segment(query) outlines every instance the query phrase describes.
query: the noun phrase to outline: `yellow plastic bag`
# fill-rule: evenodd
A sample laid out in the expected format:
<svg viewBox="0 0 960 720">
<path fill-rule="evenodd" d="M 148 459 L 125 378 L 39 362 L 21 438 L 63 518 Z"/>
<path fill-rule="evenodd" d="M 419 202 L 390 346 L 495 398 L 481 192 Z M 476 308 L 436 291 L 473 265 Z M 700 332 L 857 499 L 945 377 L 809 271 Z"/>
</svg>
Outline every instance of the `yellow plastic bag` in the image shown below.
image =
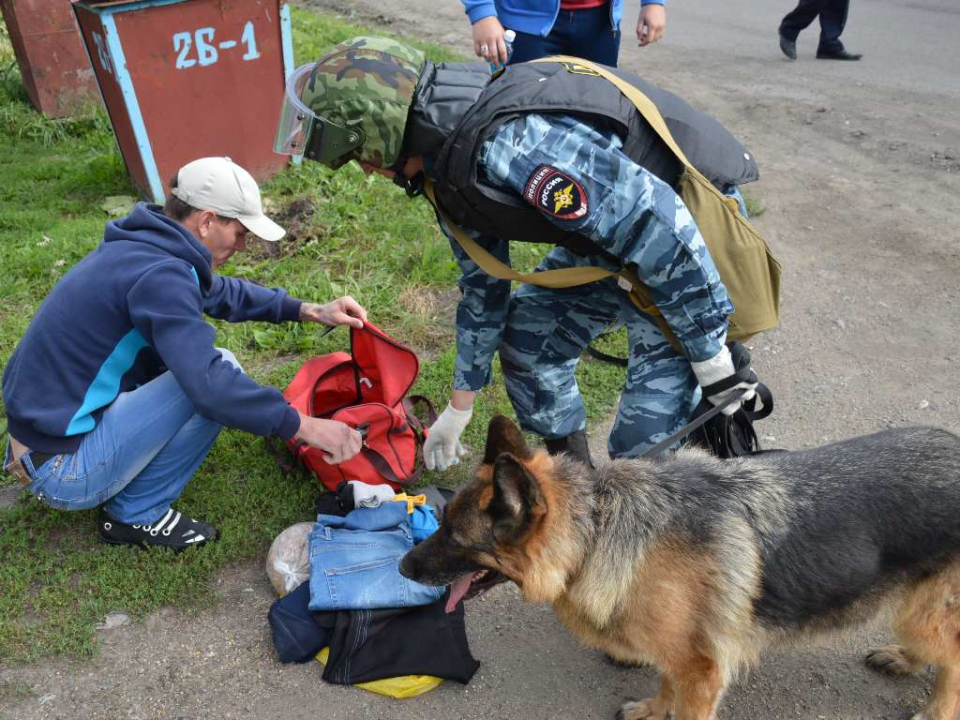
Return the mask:
<svg viewBox="0 0 960 720">
<path fill-rule="evenodd" d="M 410 675 L 354 684 L 355 686 L 371 692 L 397 699 L 403 699 L 415 697 L 434 689 L 442 683 L 443 679 L 438 677 L 422 675 L 414 676 Z M 329 648 L 325 647 L 317 654 L 316 659 L 322 665 L 326 665 L 329 655 Z"/>
</svg>

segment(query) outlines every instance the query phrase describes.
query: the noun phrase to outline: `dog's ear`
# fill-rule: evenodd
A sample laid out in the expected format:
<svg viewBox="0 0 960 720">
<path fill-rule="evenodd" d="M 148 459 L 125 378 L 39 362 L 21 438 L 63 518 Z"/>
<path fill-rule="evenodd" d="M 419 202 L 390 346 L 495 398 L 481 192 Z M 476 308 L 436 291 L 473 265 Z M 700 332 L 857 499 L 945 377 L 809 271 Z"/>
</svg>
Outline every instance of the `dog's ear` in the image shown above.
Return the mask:
<svg viewBox="0 0 960 720">
<path fill-rule="evenodd" d="M 488 509 L 493 521 L 494 538 L 499 542 L 509 542 L 519 540 L 532 523 L 542 516 L 546 509 L 539 482 L 516 457 L 509 453 L 503 453 L 495 460 L 493 478 L 494 493 Z"/>
<path fill-rule="evenodd" d="M 502 453 L 511 453 L 516 457 L 525 459 L 530 457 L 531 452 L 527 446 L 520 430 L 510 419 L 501 415 L 496 415 L 491 420 L 488 426 L 488 432 L 483 463 L 485 465 L 492 465 Z"/>
</svg>

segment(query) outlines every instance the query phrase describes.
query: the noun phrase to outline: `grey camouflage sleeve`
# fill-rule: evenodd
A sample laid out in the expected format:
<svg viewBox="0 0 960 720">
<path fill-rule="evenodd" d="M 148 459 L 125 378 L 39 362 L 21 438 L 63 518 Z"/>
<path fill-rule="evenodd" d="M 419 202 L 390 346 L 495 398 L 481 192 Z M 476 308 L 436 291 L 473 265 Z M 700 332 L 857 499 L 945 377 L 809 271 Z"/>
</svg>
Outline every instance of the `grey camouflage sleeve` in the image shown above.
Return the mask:
<svg viewBox="0 0 960 720">
<path fill-rule="evenodd" d="M 517 192 L 555 226 L 584 234 L 635 271 L 652 292 L 653 298 L 689 358 L 696 361 L 716 356 L 724 341 L 732 305 L 692 215 L 671 187 L 621 153 L 621 141 L 614 133 L 602 133 L 572 117 L 528 115 L 503 125 L 484 146 L 484 168 L 488 182 Z"/>
</svg>

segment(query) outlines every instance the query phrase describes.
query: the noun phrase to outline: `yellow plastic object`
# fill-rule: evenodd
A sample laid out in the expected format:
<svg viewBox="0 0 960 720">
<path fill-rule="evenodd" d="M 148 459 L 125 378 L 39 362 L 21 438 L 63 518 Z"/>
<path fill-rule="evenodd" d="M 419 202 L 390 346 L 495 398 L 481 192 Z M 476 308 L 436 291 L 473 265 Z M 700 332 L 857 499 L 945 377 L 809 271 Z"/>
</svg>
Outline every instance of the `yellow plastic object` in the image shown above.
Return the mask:
<svg viewBox="0 0 960 720">
<path fill-rule="evenodd" d="M 397 699 L 413 698 L 436 688 L 443 682 L 442 678 L 423 675 L 414 676 L 402 676 L 360 683 L 356 683 L 355 686 L 371 692 Z M 320 665 L 325 665 L 329 656 L 329 648 L 325 647 L 315 656 Z"/>
<path fill-rule="evenodd" d="M 413 514 L 415 506 L 421 506 L 426 505 L 426 494 L 416 495 L 409 495 L 405 493 L 399 493 L 392 498 L 391 501 L 405 501 L 407 504 L 407 510 L 408 514 Z"/>
</svg>

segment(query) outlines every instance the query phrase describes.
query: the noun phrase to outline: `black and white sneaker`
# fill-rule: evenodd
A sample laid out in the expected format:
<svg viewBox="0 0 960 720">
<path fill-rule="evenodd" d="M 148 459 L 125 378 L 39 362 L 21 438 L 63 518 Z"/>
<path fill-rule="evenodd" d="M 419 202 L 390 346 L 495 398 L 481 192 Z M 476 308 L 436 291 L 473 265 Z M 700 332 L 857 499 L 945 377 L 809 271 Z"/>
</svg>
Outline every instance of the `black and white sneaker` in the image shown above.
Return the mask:
<svg viewBox="0 0 960 720">
<path fill-rule="evenodd" d="M 190 547 L 199 546 L 216 539 L 218 534 L 215 528 L 207 524 L 185 516 L 172 508 L 161 518 L 151 525 L 130 525 L 116 521 L 101 507 L 98 516 L 98 538 L 103 542 L 116 545 L 155 546 L 171 548 L 179 552 Z"/>
</svg>

